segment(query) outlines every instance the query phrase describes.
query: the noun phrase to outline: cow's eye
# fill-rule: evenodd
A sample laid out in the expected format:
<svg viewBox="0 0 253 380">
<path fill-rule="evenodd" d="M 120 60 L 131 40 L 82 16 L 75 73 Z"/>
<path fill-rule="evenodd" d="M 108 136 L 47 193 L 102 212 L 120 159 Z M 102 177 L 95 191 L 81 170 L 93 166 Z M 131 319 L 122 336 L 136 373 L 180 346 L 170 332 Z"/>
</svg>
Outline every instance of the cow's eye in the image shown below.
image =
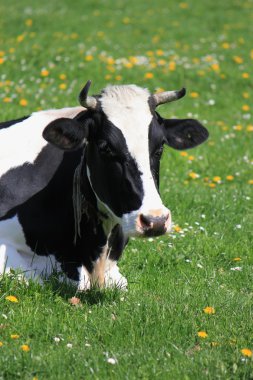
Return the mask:
<svg viewBox="0 0 253 380">
<path fill-rule="evenodd" d="M 101 155 L 108 158 L 112 158 L 116 156 L 115 152 L 113 152 L 112 148 L 110 146 L 106 141 L 102 140 L 101 140 L 99 141 L 98 142 L 98 149 Z"/>
<path fill-rule="evenodd" d="M 154 157 L 155 157 L 159 159 L 160 159 L 163 152 L 163 146 L 159 147 L 154 153 Z"/>
</svg>

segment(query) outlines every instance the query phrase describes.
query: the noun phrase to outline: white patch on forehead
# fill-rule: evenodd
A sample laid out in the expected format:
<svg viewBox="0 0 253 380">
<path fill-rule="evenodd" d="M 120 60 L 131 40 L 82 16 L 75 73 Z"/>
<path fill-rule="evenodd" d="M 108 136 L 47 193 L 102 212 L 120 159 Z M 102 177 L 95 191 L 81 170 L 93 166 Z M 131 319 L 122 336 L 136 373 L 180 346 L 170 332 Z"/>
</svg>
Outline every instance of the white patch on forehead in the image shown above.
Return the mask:
<svg viewBox="0 0 253 380">
<path fill-rule="evenodd" d="M 102 93 L 101 102 L 103 110 L 108 118 L 116 127 L 120 129 L 125 138 L 129 152 L 135 160 L 142 175 L 142 179 L 144 192 L 144 197 L 142 207 L 143 211 L 151 209 L 159 209 L 163 207 L 161 199 L 157 191 L 152 174 L 151 175 L 149 152 L 149 126 L 153 117 L 149 105 L 149 100 L 150 94 L 148 90 L 132 85 L 127 85 L 123 86 L 108 86 Z"/>
<path fill-rule="evenodd" d="M 0 129 L 0 176 L 7 172 L 10 169 L 24 164 L 25 163 L 33 163 L 41 151 L 48 143 L 42 136 L 42 132 L 47 125 L 54 120 L 63 117 L 72 118 L 85 109 L 82 107 L 74 107 L 70 108 L 56 109 L 44 111 L 36 112 L 26 119 L 19 123 L 14 124 L 7 128 Z"/>
</svg>

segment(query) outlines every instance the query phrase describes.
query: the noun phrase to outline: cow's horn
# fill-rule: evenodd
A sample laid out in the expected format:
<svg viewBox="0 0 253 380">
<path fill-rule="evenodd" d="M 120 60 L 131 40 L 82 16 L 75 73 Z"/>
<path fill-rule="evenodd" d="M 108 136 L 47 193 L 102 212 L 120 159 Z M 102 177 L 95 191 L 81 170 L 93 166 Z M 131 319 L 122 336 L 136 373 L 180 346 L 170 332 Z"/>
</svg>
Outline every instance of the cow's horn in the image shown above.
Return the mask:
<svg viewBox="0 0 253 380">
<path fill-rule="evenodd" d="M 89 109 L 96 109 L 97 105 L 97 100 L 95 97 L 89 96 L 88 97 L 88 92 L 91 84 L 91 80 L 88 80 L 87 82 L 81 91 L 79 95 L 79 101 L 82 106 Z"/>
<path fill-rule="evenodd" d="M 186 93 L 186 89 L 184 88 L 180 89 L 182 90 L 176 91 L 168 91 L 155 94 L 152 97 L 154 101 L 155 105 L 155 107 L 159 106 L 161 104 L 167 103 L 172 101 L 177 100 L 183 97 Z"/>
</svg>

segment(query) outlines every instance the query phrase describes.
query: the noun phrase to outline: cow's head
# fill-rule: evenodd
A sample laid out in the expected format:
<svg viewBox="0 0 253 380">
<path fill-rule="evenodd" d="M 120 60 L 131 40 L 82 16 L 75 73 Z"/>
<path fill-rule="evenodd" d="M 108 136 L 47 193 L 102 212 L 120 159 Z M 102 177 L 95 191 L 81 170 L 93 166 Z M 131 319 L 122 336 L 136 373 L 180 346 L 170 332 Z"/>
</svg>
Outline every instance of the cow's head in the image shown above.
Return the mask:
<svg viewBox="0 0 253 380">
<path fill-rule="evenodd" d="M 97 96 L 88 96 L 88 91 L 91 82 L 89 81 L 81 92 L 79 97 L 81 105 L 87 109 L 73 119 L 60 118 L 49 124 L 44 131 L 43 135 L 45 139 L 64 150 L 74 150 L 87 143 L 86 150 L 86 156 L 87 172 L 90 184 L 96 196 L 99 207 L 118 223 L 122 225 L 123 230 L 126 235 L 160 235 L 166 233 L 171 228 L 171 214 L 169 209 L 163 205 L 158 189 L 159 185 L 159 166 L 164 144 L 178 150 L 191 148 L 205 141 L 208 136 L 208 132 L 198 121 L 191 119 L 164 119 L 155 111 L 158 105 L 179 99 L 185 95 L 185 89 L 152 95 L 145 89 L 132 85 L 108 86 Z"/>
</svg>

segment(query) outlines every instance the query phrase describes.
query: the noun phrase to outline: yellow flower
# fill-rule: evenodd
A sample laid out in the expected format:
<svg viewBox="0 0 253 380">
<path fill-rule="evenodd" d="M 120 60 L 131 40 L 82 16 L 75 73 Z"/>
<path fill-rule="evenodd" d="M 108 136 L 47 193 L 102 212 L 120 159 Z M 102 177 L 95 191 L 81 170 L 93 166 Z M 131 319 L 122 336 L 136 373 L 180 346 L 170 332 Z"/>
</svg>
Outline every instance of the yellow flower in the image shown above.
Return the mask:
<svg viewBox="0 0 253 380">
<path fill-rule="evenodd" d="M 252 350 L 248 349 L 249 348 L 245 348 L 241 350 L 241 352 L 244 356 L 251 357 L 253 356 L 253 354 Z"/>
<path fill-rule="evenodd" d="M 59 79 L 64 80 L 66 80 L 67 77 L 66 74 L 60 74 L 59 77 Z"/>
<path fill-rule="evenodd" d="M 250 110 L 250 106 L 246 104 L 242 106 L 242 110 L 245 111 L 249 111 Z"/>
<path fill-rule="evenodd" d="M 211 188 L 215 188 L 216 186 L 216 184 L 212 183 L 210 183 L 209 186 Z"/>
<path fill-rule="evenodd" d="M 0 347 L 4 346 L 3 345 L 3 342 L 0 341 Z"/>
<path fill-rule="evenodd" d="M 122 76 L 120 75 L 118 75 L 114 78 L 118 81 L 122 80 Z"/>
<path fill-rule="evenodd" d="M 243 73 L 242 74 L 242 78 L 247 79 L 248 79 L 250 75 L 248 75 L 250 74 L 245 72 Z"/>
<path fill-rule="evenodd" d="M 163 56 L 164 55 L 164 51 L 162 49 L 158 49 L 156 52 L 157 55 L 159 56 Z"/>
<path fill-rule="evenodd" d="M 249 184 L 253 185 L 253 179 L 251 180 L 249 180 L 248 183 Z"/>
<path fill-rule="evenodd" d="M 146 78 L 144 79 L 150 79 L 154 77 L 154 74 L 150 72 L 149 72 L 147 73 L 146 73 L 144 77 Z"/>
<path fill-rule="evenodd" d="M 129 17 L 124 17 L 126 18 L 123 18 L 122 22 L 125 24 L 129 24 L 131 21 Z"/>
<path fill-rule="evenodd" d="M 231 260 L 233 261 L 241 261 L 241 258 L 240 257 L 236 257 Z"/>
<path fill-rule="evenodd" d="M 234 56 L 233 58 L 234 62 L 238 64 L 242 64 L 243 63 L 243 59 L 239 56 Z"/>
<path fill-rule="evenodd" d="M 42 69 L 41 72 L 41 76 L 43 77 L 47 77 L 49 75 L 49 71 L 46 69 Z"/>
<path fill-rule="evenodd" d="M 180 155 L 183 157 L 187 157 L 188 155 L 188 153 L 184 151 L 180 152 Z"/>
<path fill-rule="evenodd" d="M 17 298 L 17 297 L 11 295 L 6 297 L 5 298 L 5 299 L 11 302 L 15 303 L 19 302 Z"/>
<path fill-rule="evenodd" d="M 28 103 L 26 99 L 21 99 L 19 102 L 20 105 L 23 106 L 27 106 Z"/>
<path fill-rule="evenodd" d="M 213 182 L 216 182 L 217 183 L 221 181 L 221 177 L 217 176 L 213 177 Z"/>
<path fill-rule="evenodd" d="M 3 102 L 8 103 L 9 103 L 13 100 L 9 97 L 5 97 L 4 99 L 3 97 Z"/>
<path fill-rule="evenodd" d="M 199 97 L 199 93 L 195 92 L 191 92 L 190 95 L 190 97 L 194 98 L 198 98 Z"/>
<path fill-rule="evenodd" d="M 115 64 L 115 60 L 111 57 L 107 58 L 107 62 L 110 66 L 111 65 Z"/>
<path fill-rule="evenodd" d="M 176 63 L 173 61 L 172 60 L 169 64 L 169 70 L 171 71 L 175 71 L 176 67 Z"/>
<path fill-rule="evenodd" d="M 26 352 L 30 351 L 30 347 L 28 345 L 24 344 L 25 345 L 21 345 L 21 347 L 20 347 L 22 351 Z"/>
<path fill-rule="evenodd" d="M 208 306 L 203 309 L 204 313 L 209 314 L 215 314 L 215 309 L 213 307 L 209 306 Z"/>
<path fill-rule="evenodd" d="M 235 125 L 233 129 L 237 131 L 241 131 L 242 130 L 242 126 L 240 125 Z"/>
<path fill-rule="evenodd" d="M 25 21 L 25 25 L 30 27 L 31 25 L 32 27 L 33 21 L 32 19 L 28 19 Z"/>
<path fill-rule="evenodd" d="M 215 71 L 219 71 L 220 69 L 220 67 L 218 63 L 215 63 L 211 65 L 212 70 Z"/>
<path fill-rule="evenodd" d="M 11 339 L 17 339 L 21 336 L 17 334 L 16 334 L 12 334 L 10 335 Z"/>
<path fill-rule="evenodd" d="M 179 232 L 183 229 L 177 225 L 176 224 L 173 228 L 175 232 Z"/>
<path fill-rule="evenodd" d="M 230 175 L 228 175 L 227 177 L 226 175 L 226 180 L 231 181 L 235 180 L 234 179 L 234 176 Z"/>
<path fill-rule="evenodd" d="M 199 178 L 199 175 L 198 174 L 194 172 L 191 172 L 188 174 L 190 178 L 194 179 Z"/>
<path fill-rule="evenodd" d="M 25 36 L 23 35 L 19 35 L 17 38 L 17 42 L 22 42 L 23 41 Z"/>
<path fill-rule="evenodd" d="M 248 125 L 246 129 L 248 132 L 253 132 L 253 125 Z"/>
<path fill-rule="evenodd" d="M 195 160 L 195 157 L 192 155 L 188 157 L 188 160 L 192 161 Z"/>
<path fill-rule="evenodd" d="M 223 44 L 222 42 L 222 47 L 225 49 L 229 49 L 230 45 L 229 43 L 225 42 Z"/>
<path fill-rule="evenodd" d="M 180 3 L 179 6 L 181 9 L 186 9 L 190 6 L 188 4 L 184 2 L 185 3 Z"/>
<path fill-rule="evenodd" d="M 0 60 L 0 64 L 3 64 L 5 60 L 3 60 L 5 59 L 1 57 Z"/>
<path fill-rule="evenodd" d="M 243 92 L 243 97 L 246 99 L 248 99 L 250 96 L 251 95 L 247 92 Z"/>
<path fill-rule="evenodd" d="M 204 331 L 199 331 L 197 334 L 199 337 L 204 339 L 207 338 L 208 334 Z"/>
<path fill-rule="evenodd" d="M 111 79 L 111 75 L 109 74 L 108 73 L 105 77 L 106 80 L 110 80 Z"/>
<path fill-rule="evenodd" d="M 61 83 L 59 86 L 59 87 L 61 90 L 65 90 L 67 87 L 66 83 Z"/>
<path fill-rule="evenodd" d="M 87 55 L 85 58 L 86 62 L 87 60 L 88 62 L 93 60 L 93 56 L 91 55 Z"/>
</svg>

